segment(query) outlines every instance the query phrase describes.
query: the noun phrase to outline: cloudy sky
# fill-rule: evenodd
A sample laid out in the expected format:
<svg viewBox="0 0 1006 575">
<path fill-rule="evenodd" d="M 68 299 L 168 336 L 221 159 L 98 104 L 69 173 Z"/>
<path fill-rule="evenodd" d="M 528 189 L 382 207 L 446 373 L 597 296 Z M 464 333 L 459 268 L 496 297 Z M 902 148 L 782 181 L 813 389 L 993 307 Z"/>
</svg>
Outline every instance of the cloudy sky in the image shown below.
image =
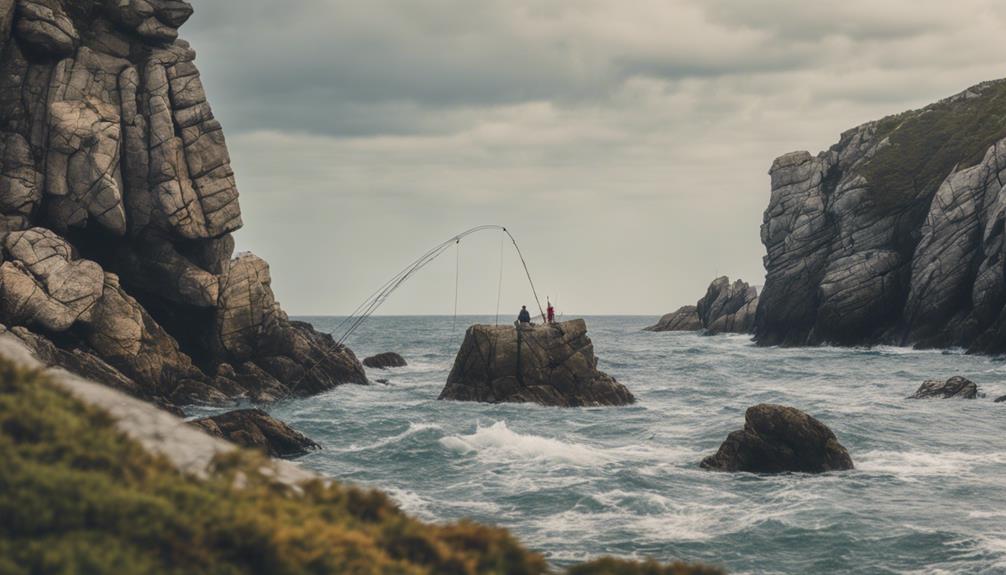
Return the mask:
<svg viewBox="0 0 1006 575">
<path fill-rule="evenodd" d="M 979 81 L 1006 76 L 1006 2 L 994 0 L 846 0 L 828 3 L 786 0 L 195 0 L 196 13 L 182 32 L 195 48 L 211 103 L 226 132 L 238 178 L 246 226 L 237 235 L 239 249 L 253 251 L 271 262 L 276 295 L 292 314 L 344 314 L 406 264 L 432 246 L 469 227 L 489 223 L 507 225 L 521 243 L 541 295 L 551 295 L 565 314 L 659 314 L 696 300 L 717 274 L 762 283 L 759 225 L 769 196 L 768 168 L 775 157 L 792 150 L 825 150 L 847 128 L 956 93 Z M 499 234 L 490 233 L 462 242 L 460 257 L 452 250 L 395 294 L 382 313 L 441 314 L 454 311 L 455 265 L 461 260 L 460 312 L 494 313 L 501 255 Z M 509 314 L 531 300 L 517 262 L 508 250 L 504 253 L 503 308 Z"/>
</svg>

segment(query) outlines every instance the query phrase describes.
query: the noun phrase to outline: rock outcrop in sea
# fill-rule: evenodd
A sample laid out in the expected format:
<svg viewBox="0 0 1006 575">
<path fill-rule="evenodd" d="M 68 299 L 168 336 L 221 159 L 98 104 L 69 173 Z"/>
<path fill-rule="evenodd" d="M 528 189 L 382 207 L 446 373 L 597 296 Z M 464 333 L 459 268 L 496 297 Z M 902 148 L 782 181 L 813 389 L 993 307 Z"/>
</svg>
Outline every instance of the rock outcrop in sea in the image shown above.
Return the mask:
<svg viewBox="0 0 1006 575">
<path fill-rule="evenodd" d="M 237 188 L 221 126 L 208 105 L 191 47 L 176 32 L 193 11 L 183 0 L 0 0 L 0 248 L 0 322 L 45 360 L 146 399 L 164 403 L 219 402 L 240 397 L 258 400 L 318 392 L 346 382 L 366 383 L 364 371 L 352 352 L 303 323 L 290 321 L 274 298 L 268 264 L 250 253 L 233 257 L 235 232 L 242 224 Z"/>
<path fill-rule="evenodd" d="M 842 134 L 840 142 L 816 156 L 798 151 L 776 159 L 771 169 L 772 194 L 760 233 L 766 249 L 766 280 L 757 310 L 755 340 L 764 345 L 801 345 L 826 343 L 853 345 L 884 343 L 930 347 L 962 346 L 976 352 L 1006 352 L 1006 188 L 1006 122 L 1006 80 L 983 83 L 930 106 L 861 125 Z"/>
<path fill-rule="evenodd" d="M 629 390 L 610 376 L 597 369 L 597 362 L 584 320 L 578 319 L 552 324 L 516 327 L 512 326 L 474 325 L 468 329 L 447 381 L 438 399 L 497 403 L 502 402 L 532 402 L 544 405 L 569 407 L 631 404 L 636 400 Z"/>
<path fill-rule="evenodd" d="M 768 404 L 760 404 L 746 409 L 744 428 L 730 433 L 717 452 L 701 461 L 701 468 L 717 471 L 741 471 L 763 473 L 796 472 L 815 473 L 853 469 L 853 462 L 845 447 L 840 444 L 832 431 L 817 419 L 793 407 Z"/>
<path fill-rule="evenodd" d="M 363 359 L 363 365 L 370 368 L 383 369 L 398 367 L 403 367 L 407 366 L 407 362 L 400 354 L 393 352 L 384 352 Z"/>
<path fill-rule="evenodd" d="M 754 326 L 755 313 L 758 305 L 758 296 L 757 289 L 739 279 L 731 283 L 728 277 L 723 276 L 716 279 L 710 284 L 705 295 L 693 306 L 684 306 L 674 312 L 664 315 L 655 325 L 648 327 L 646 331 L 662 332 L 667 331 L 704 331 L 708 334 L 727 333 L 751 333 Z"/>
<path fill-rule="evenodd" d="M 945 380 L 926 380 L 909 399 L 976 399 L 979 395 L 979 391 L 977 385 L 966 378 L 959 376 L 955 376 Z"/>
<path fill-rule="evenodd" d="M 277 420 L 261 409 L 251 408 L 231 411 L 218 415 L 192 420 L 191 424 L 199 427 L 212 436 L 219 437 L 241 446 L 260 450 L 273 457 L 284 458 L 293 458 L 305 455 L 313 450 L 320 449 L 320 445 L 281 421 Z"/>
</svg>

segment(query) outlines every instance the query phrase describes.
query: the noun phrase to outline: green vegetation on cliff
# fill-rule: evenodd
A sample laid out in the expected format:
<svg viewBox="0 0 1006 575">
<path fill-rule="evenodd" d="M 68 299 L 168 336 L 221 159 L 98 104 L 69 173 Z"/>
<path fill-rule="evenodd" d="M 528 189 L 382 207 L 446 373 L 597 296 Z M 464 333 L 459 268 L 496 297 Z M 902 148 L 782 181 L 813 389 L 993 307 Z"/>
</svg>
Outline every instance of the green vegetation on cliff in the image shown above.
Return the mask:
<svg viewBox="0 0 1006 575">
<path fill-rule="evenodd" d="M 978 164 L 992 145 L 1006 137 L 1006 79 L 978 85 L 962 94 L 936 103 L 921 109 L 887 117 L 876 123 L 876 142 L 889 137 L 889 144 L 880 149 L 862 168 L 861 172 L 869 181 L 874 201 L 882 208 L 898 208 L 916 199 L 931 197 L 954 168 L 962 169 Z"/>
<path fill-rule="evenodd" d="M 0 526 L 0 574 L 66 573 L 291 574 L 309 573 L 400 574 L 549 573 L 549 567 L 541 556 L 523 548 L 506 530 L 467 522 L 439 525 L 423 524 L 400 512 L 384 494 L 317 482 L 304 484 L 302 494 L 268 480 L 259 470 L 268 462 L 260 455 L 245 450 L 218 461 L 212 478 L 202 480 L 182 475 L 165 460 L 153 455 L 118 431 L 108 416 L 69 397 L 37 372 L 19 369 L 0 358 Z M 715 574 L 715 569 L 603 559 L 571 569 L 577 575 L 617 574 L 660 575 Z"/>
</svg>

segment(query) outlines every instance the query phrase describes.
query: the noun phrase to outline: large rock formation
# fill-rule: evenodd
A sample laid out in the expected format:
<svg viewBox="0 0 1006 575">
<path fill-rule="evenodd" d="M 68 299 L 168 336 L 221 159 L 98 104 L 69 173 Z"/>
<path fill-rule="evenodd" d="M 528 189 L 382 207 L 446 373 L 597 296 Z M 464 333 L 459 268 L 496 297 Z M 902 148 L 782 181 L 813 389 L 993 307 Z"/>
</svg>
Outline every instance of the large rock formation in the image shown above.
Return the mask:
<svg viewBox="0 0 1006 575">
<path fill-rule="evenodd" d="M 926 380 L 909 399 L 976 399 L 979 394 L 977 385 L 973 382 L 961 376 L 955 376 L 945 380 Z"/>
<path fill-rule="evenodd" d="M 521 327 L 507 326 L 476 325 L 469 328 L 439 399 L 488 402 L 532 402 L 544 405 L 571 407 L 577 406 L 622 405 L 633 403 L 635 398 L 624 385 L 597 369 L 597 362 L 584 320 L 580 319 L 553 324 Z"/>
<path fill-rule="evenodd" d="M 982 352 L 1006 352 L 1006 258 L 1003 233 L 1006 222 L 1006 123 L 1000 121 L 1006 112 L 1006 80 L 984 83 L 928 107 L 865 124 L 842 134 L 840 142 L 815 157 L 804 151 L 778 157 L 771 169 L 772 193 L 761 230 L 767 276 L 758 307 L 755 334 L 759 344 L 774 345 L 893 343 L 932 347 L 963 346 Z"/>
<path fill-rule="evenodd" d="M 718 471 L 742 471 L 762 473 L 795 472 L 814 473 L 853 469 L 853 462 L 846 449 L 840 444 L 832 431 L 820 421 L 797 409 L 780 405 L 760 404 L 746 409 L 744 428 L 730 433 L 717 452 L 701 461 L 701 468 Z"/>
<path fill-rule="evenodd" d="M 192 13 L 191 5 L 181 0 L 0 0 L 0 317 L 0 322 L 43 358 L 144 398 L 165 402 L 222 401 L 238 397 L 266 400 L 292 393 L 313 393 L 346 382 L 365 383 L 364 371 L 352 353 L 304 324 L 289 321 L 274 299 L 267 263 L 248 253 L 233 259 L 233 233 L 242 225 L 236 184 L 222 130 L 206 100 L 190 46 L 178 38 L 177 29 Z"/>
<path fill-rule="evenodd" d="M 758 305 L 758 294 L 756 288 L 739 279 L 731 283 L 728 277 L 723 276 L 716 279 L 710 284 L 704 297 L 694 306 L 685 306 L 674 312 L 664 315 L 655 325 L 648 327 L 646 331 L 660 332 L 665 331 L 704 331 L 708 334 L 727 333 L 751 333 L 754 326 L 755 313 Z"/>
</svg>

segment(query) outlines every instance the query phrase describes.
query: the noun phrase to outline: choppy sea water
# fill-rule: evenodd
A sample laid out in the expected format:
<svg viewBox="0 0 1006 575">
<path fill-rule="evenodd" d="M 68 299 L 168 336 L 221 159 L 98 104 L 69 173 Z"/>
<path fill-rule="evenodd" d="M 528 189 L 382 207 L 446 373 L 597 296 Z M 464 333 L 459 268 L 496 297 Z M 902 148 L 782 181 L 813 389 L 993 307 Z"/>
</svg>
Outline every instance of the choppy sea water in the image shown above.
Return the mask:
<svg viewBox="0 0 1006 575">
<path fill-rule="evenodd" d="M 301 465 L 341 480 L 386 491 L 410 514 L 441 522 L 465 517 L 505 526 L 558 566 L 603 554 L 709 562 L 739 573 L 1006 573 L 1006 404 L 993 404 L 992 398 L 1006 394 L 1006 362 L 958 353 L 899 349 L 757 348 L 745 337 L 641 332 L 654 317 L 588 317 L 587 322 L 601 368 L 628 386 L 639 402 L 630 407 L 566 409 L 514 404 L 498 405 L 437 401 L 467 325 L 494 318 L 464 317 L 453 330 L 451 317 L 372 317 L 349 342 L 360 358 L 382 351 L 399 351 L 410 364 L 407 368 L 367 371 L 371 379 L 388 378 L 391 385 L 343 386 L 322 395 L 275 404 L 269 410 L 325 447 L 299 460 Z M 853 456 L 857 470 L 816 476 L 795 474 L 773 476 L 703 472 L 698 461 L 715 451 L 729 432 L 742 427 L 745 408 L 764 401 L 800 407 L 829 425 Z M 989 397 L 974 401 L 905 401 L 926 378 L 945 378 L 959 373 L 977 382 Z M 340 318 L 305 318 L 321 330 L 332 330 Z"/>
</svg>

